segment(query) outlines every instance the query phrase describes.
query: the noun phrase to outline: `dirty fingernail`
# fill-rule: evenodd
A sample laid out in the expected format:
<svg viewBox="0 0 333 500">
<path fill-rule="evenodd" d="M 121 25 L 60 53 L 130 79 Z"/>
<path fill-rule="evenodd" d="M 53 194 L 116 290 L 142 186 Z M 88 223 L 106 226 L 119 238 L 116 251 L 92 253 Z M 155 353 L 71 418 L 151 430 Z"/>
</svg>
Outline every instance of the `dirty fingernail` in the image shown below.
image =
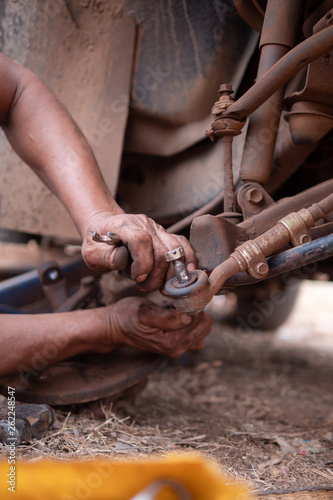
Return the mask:
<svg viewBox="0 0 333 500">
<path fill-rule="evenodd" d="M 142 282 L 147 279 L 148 274 L 141 274 L 143 275 L 139 275 L 136 279 L 137 282 Z"/>
</svg>

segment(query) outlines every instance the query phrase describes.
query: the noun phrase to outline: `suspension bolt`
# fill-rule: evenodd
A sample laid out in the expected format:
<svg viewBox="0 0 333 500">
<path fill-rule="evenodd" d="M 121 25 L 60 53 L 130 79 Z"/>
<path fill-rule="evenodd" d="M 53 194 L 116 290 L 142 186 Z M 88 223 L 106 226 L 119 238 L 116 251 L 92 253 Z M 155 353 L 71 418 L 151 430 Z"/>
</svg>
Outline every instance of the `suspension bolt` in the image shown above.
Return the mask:
<svg viewBox="0 0 333 500">
<path fill-rule="evenodd" d="M 264 197 L 262 192 L 257 188 L 250 188 L 246 193 L 246 197 L 247 201 L 254 204 L 258 204 L 263 201 Z"/>
<path fill-rule="evenodd" d="M 234 92 L 231 84 L 222 84 L 221 86 L 220 84 L 219 94 L 221 95 L 219 99 L 214 105 L 212 109 L 212 114 L 214 115 L 218 115 L 230 106 L 234 101 L 233 97 L 230 95 Z"/>
<path fill-rule="evenodd" d="M 172 262 L 173 264 L 176 277 L 179 286 L 186 286 L 193 282 L 196 279 L 190 274 L 184 261 L 185 251 L 183 247 L 179 247 L 171 251 L 165 253 L 165 258 L 167 262 Z"/>
<path fill-rule="evenodd" d="M 261 262 L 256 265 L 256 271 L 258 274 L 259 275 L 264 277 L 265 276 L 266 276 L 269 270 L 268 264 L 265 262 Z"/>
</svg>

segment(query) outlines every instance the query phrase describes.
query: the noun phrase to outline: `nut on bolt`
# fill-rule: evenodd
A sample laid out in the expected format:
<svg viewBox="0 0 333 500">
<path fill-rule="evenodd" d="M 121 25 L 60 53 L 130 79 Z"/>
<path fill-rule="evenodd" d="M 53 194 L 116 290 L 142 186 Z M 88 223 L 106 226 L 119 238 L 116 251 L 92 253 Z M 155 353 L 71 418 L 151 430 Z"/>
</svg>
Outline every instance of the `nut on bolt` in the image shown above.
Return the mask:
<svg viewBox="0 0 333 500">
<path fill-rule="evenodd" d="M 256 265 L 256 272 L 261 276 L 265 277 L 269 271 L 269 267 L 267 263 L 265 262 L 261 262 Z"/>
<path fill-rule="evenodd" d="M 234 101 L 233 97 L 230 95 L 234 92 L 231 84 L 221 84 L 220 87 L 219 92 L 220 96 L 219 101 L 217 101 L 214 105 L 212 109 L 212 114 L 214 115 L 218 115 L 229 107 Z"/>
<path fill-rule="evenodd" d="M 195 280 L 195 276 L 190 274 L 184 261 L 185 252 L 184 248 L 181 246 L 165 253 L 165 258 L 167 262 L 172 262 L 173 264 L 177 280 L 179 286 L 187 286 Z"/>
</svg>

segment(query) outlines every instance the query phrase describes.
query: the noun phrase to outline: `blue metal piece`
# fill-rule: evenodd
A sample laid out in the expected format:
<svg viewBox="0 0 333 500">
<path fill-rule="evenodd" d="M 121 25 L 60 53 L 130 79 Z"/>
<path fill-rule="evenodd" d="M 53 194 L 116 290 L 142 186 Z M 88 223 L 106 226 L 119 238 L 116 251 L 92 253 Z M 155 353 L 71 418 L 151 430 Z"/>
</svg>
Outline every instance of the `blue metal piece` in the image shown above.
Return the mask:
<svg viewBox="0 0 333 500">
<path fill-rule="evenodd" d="M 6 280 L 0 283 L 0 313 L 8 312 L 19 313 L 17 309 L 37 301 L 41 299 L 45 298 L 41 285 L 37 270 L 33 270 Z M 71 259 L 61 266 L 64 274 L 69 282 L 74 282 L 79 281 L 80 278 L 91 273 L 85 265 L 81 257 L 82 256 Z M 6 306 L 12 308 L 12 311 L 6 310 Z"/>
</svg>

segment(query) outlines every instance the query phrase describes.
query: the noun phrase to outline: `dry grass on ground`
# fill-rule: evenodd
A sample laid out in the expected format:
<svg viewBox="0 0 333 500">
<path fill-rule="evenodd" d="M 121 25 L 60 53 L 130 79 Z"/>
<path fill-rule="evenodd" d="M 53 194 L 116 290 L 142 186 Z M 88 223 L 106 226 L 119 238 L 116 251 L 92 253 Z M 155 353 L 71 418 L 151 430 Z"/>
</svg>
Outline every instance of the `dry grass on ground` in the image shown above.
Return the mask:
<svg viewBox="0 0 333 500">
<path fill-rule="evenodd" d="M 315 320 L 315 312 L 323 319 L 318 308 L 305 311 L 304 306 L 310 296 L 314 299 L 319 290 L 309 283 L 295 312 L 285 326 L 276 333 L 263 333 L 242 334 L 238 329 L 226 324 L 216 324 L 204 350 L 199 354 L 183 356 L 181 360 L 167 363 L 150 377 L 147 387 L 132 401 L 127 401 L 115 407 L 100 402 L 93 405 L 57 411 L 59 426 L 40 441 L 34 441 L 28 446 L 19 447 L 17 456 L 35 460 L 50 456 L 63 460 L 101 456 L 122 459 L 126 456 L 137 457 L 183 450 L 194 450 L 214 459 L 228 475 L 244 480 L 255 491 L 325 485 L 333 486 L 333 341 L 327 326 L 332 323 L 332 314 L 330 310 L 321 328 Z M 298 326 L 297 338 L 293 340 L 291 333 Z"/>
</svg>

